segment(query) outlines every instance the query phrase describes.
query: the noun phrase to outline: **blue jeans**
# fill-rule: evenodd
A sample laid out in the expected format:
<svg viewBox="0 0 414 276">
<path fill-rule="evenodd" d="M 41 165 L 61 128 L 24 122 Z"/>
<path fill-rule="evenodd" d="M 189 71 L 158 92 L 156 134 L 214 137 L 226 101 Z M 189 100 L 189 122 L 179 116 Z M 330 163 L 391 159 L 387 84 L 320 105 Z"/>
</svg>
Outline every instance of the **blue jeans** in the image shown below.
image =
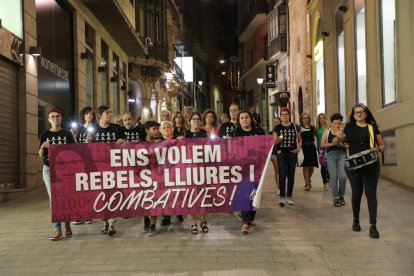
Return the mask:
<svg viewBox="0 0 414 276">
<path fill-rule="evenodd" d="M 332 195 L 333 199 L 338 199 L 345 196 L 346 184 L 347 176 L 344 168 L 344 164 L 346 155 L 344 151 L 339 151 L 335 150 L 326 152 L 327 166 L 329 174 L 329 177 L 331 184 Z"/>
<path fill-rule="evenodd" d="M 277 157 L 278 161 L 279 175 L 280 197 L 292 197 L 293 190 L 295 177 L 295 173 L 297 160 L 297 155 L 296 155 L 292 153 L 280 153 Z M 286 177 L 287 179 L 287 194 L 286 191 Z"/>
<path fill-rule="evenodd" d="M 45 165 L 43 165 L 43 178 L 47 191 L 49 197 L 50 205 L 51 203 L 51 190 L 50 171 L 50 167 Z M 54 222 L 54 227 L 56 230 L 61 229 L 61 222 L 56 222 L 55 224 Z M 70 226 L 70 222 L 68 221 L 66 222 L 65 223 L 65 227 L 69 227 Z"/>
</svg>

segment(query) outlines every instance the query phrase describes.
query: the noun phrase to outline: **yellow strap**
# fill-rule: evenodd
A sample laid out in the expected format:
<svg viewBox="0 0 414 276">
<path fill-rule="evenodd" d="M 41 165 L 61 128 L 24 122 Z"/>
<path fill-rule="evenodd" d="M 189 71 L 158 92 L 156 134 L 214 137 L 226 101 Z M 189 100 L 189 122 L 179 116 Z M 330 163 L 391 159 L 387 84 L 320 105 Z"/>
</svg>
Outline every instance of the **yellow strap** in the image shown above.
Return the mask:
<svg viewBox="0 0 414 276">
<path fill-rule="evenodd" d="M 368 124 L 368 128 L 370 136 L 370 147 L 371 149 L 374 148 L 374 137 L 373 126 L 370 124 Z"/>
</svg>

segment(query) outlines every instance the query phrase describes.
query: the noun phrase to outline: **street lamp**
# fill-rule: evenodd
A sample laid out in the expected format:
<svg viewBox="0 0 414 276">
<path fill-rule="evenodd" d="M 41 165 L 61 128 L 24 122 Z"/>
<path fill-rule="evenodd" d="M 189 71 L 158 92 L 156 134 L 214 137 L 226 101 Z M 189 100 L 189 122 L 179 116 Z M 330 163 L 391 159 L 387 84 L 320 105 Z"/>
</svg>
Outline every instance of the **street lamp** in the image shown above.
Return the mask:
<svg viewBox="0 0 414 276">
<path fill-rule="evenodd" d="M 199 82 L 198 80 L 198 85 L 201 86 L 202 86 L 203 82 L 201 79 Z"/>
<path fill-rule="evenodd" d="M 262 85 L 264 81 L 264 78 L 260 77 L 257 77 L 257 83 L 260 85 Z"/>
</svg>

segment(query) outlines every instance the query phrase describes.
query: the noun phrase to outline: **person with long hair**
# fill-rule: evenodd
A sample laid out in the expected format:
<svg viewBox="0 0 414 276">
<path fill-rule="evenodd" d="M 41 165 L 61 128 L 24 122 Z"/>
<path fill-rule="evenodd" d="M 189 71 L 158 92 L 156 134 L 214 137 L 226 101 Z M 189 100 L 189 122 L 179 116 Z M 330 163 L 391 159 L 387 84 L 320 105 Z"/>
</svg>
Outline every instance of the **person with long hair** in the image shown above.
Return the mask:
<svg viewBox="0 0 414 276">
<path fill-rule="evenodd" d="M 271 159 L 273 166 L 275 175 L 275 179 L 277 190 L 277 195 L 280 195 L 279 180 L 279 172 L 277 158 L 277 147 L 278 146 L 274 145 L 272 153 Z M 274 127 L 270 134 L 276 133 L 275 130 L 276 126 L 277 126 L 282 123 L 280 117 L 275 117 L 273 121 L 274 123 Z"/>
<path fill-rule="evenodd" d="M 333 142 L 333 140 L 341 131 L 343 117 L 340 113 L 335 113 L 330 117 L 332 127 L 324 132 L 321 143 L 321 147 L 326 149 L 326 156 L 328 169 L 330 173 L 330 178 L 332 187 L 332 191 L 333 203 L 335 207 L 340 207 L 347 205 L 344 199 L 346 187 L 346 183 L 347 177 L 344 169 L 346 153 L 344 144 L 336 145 Z"/>
<path fill-rule="evenodd" d="M 365 151 L 369 150 L 377 153 L 385 150 L 385 146 L 376 121 L 371 112 L 366 105 L 360 103 L 353 106 L 348 122 L 343 131 L 333 139 L 333 143 L 338 146 L 345 140 L 348 144 L 349 157 L 355 154 L 360 154 Z M 379 233 L 376 226 L 377 222 L 377 189 L 380 173 L 380 164 L 379 159 L 377 161 L 365 166 L 358 168 L 346 168 L 345 170 L 351 185 L 352 195 L 353 223 L 353 231 L 361 231 L 360 221 L 359 219 L 361 198 L 364 191 L 367 199 L 370 223 L 369 236 L 372 238 L 379 238 Z"/>
<path fill-rule="evenodd" d="M 50 145 L 54 145 L 75 143 L 75 139 L 70 131 L 62 129 L 61 125 L 62 121 L 61 110 L 58 108 L 51 108 L 48 113 L 48 120 L 51 125 L 51 129 L 43 131 L 40 137 L 39 154 L 43 161 L 43 178 L 47 191 L 51 205 L 52 198 L 51 191 L 51 174 L 49 160 L 49 155 L 48 153 Z M 54 232 L 50 238 L 50 240 L 55 241 L 61 239 L 63 234 L 67 237 L 72 237 L 72 230 L 70 226 L 70 221 L 64 221 L 64 230 L 62 235 L 61 221 L 54 223 Z"/>
<path fill-rule="evenodd" d="M 208 136 L 206 131 L 201 127 L 201 123 L 202 117 L 200 113 L 196 111 L 193 111 L 189 116 L 189 125 L 190 125 L 189 129 L 185 131 L 184 136 L 185 139 L 200 138 L 207 138 Z M 198 230 L 196 218 L 196 214 L 192 214 L 191 217 L 191 227 L 190 229 L 192 234 L 198 234 Z M 208 233 L 209 229 L 207 225 L 206 218 L 206 214 L 201 214 L 201 221 L 200 225 L 202 233 Z"/>
<path fill-rule="evenodd" d="M 172 121 L 173 127 L 173 134 L 174 138 L 179 138 L 177 137 L 183 136 L 184 132 L 186 128 L 186 125 L 183 114 L 181 111 L 176 111 Z"/>
<path fill-rule="evenodd" d="M 326 157 L 326 149 L 324 149 L 321 145 L 322 137 L 325 131 L 329 129 L 329 124 L 328 124 L 326 115 L 324 113 L 320 113 L 317 117 L 317 126 L 315 136 L 316 134 L 317 142 L 317 149 L 319 157 L 320 160 Z M 329 190 L 331 186 L 329 176 L 328 167 L 327 169 L 327 164 L 320 162 L 320 169 L 321 175 L 323 182 L 324 188 L 325 190 Z"/>
<path fill-rule="evenodd" d="M 238 115 L 238 126 L 234 133 L 234 137 L 247 136 L 251 136 L 264 135 L 265 133 L 262 128 L 256 127 L 256 123 L 254 119 L 252 114 L 248 111 L 241 111 Z M 243 224 L 241 230 L 242 234 L 248 234 L 249 230 L 249 227 L 255 227 L 256 225 L 254 222 L 256 212 L 253 208 L 253 206 L 250 206 L 251 210 L 241 211 L 241 215 Z"/>
<path fill-rule="evenodd" d="M 209 137 L 214 138 L 218 136 L 218 130 L 219 130 L 217 126 L 217 115 L 215 111 L 211 109 L 207 109 L 202 115 L 204 126 L 203 128 L 207 133 Z"/>
<path fill-rule="evenodd" d="M 314 168 L 319 166 L 318 164 L 318 160 L 315 143 L 315 127 L 311 123 L 311 119 L 309 114 L 305 112 L 305 113 L 301 114 L 300 119 L 300 132 L 302 140 L 302 149 L 304 157 L 303 163 L 300 166 L 303 167 L 303 175 L 305 182 L 305 191 L 310 191 L 312 186 L 311 183 L 311 178 L 314 172 Z"/>
<path fill-rule="evenodd" d="M 302 142 L 301 138 L 301 134 L 297 129 L 294 123 L 290 122 L 291 112 L 288 108 L 285 107 L 280 110 L 281 124 L 275 127 L 275 131 L 277 136 L 276 142 L 277 146 L 277 156 L 279 172 L 279 183 L 280 191 L 279 206 L 284 207 L 286 203 L 293 206 L 295 204 L 292 199 L 295 177 L 295 173 L 297 160 L 297 155 L 301 147 Z M 286 189 L 286 179 L 287 181 L 287 192 Z"/>
</svg>

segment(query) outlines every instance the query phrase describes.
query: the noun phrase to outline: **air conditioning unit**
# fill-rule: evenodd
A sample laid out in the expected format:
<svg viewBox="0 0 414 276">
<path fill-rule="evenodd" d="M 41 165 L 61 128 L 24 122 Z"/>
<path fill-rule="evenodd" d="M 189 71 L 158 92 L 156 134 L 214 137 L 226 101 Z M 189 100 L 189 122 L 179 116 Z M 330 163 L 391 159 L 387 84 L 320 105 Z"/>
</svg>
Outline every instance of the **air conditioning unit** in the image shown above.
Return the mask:
<svg viewBox="0 0 414 276">
<path fill-rule="evenodd" d="M 281 92 L 285 92 L 289 91 L 287 89 L 287 80 L 282 80 L 278 81 L 278 91 Z"/>
</svg>

